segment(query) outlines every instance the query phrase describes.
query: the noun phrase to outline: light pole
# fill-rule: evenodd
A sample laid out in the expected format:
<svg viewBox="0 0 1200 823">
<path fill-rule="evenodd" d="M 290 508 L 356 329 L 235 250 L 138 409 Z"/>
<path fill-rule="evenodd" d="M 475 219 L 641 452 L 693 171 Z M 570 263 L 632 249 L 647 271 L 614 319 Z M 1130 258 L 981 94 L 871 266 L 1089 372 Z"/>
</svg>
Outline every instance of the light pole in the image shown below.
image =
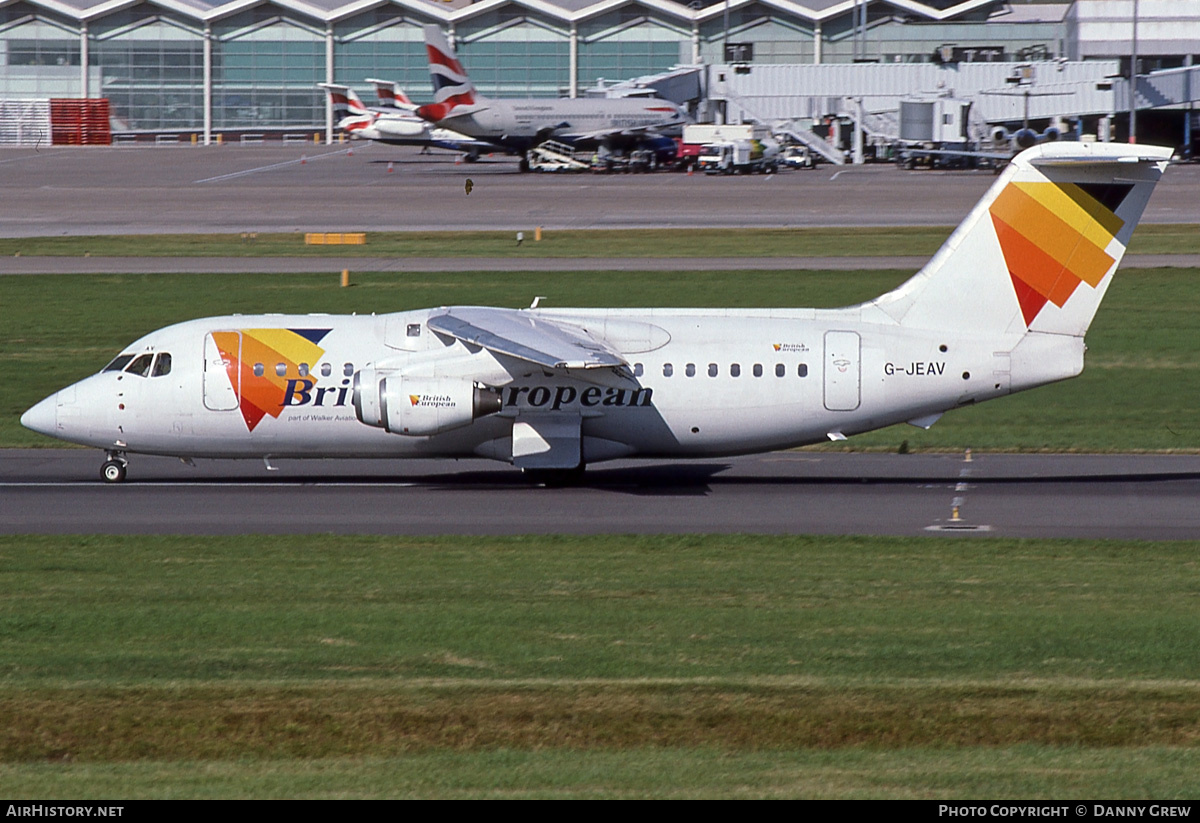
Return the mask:
<svg viewBox="0 0 1200 823">
<path fill-rule="evenodd" d="M 1137 97 L 1138 59 L 1137 25 L 1138 21 L 1138 0 L 1133 0 L 1131 69 L 1130 74 L 1130 97 L 1129 101 L 1130 111 L 1130 125 L 1129 144 L 1136 143 Z"/>
</svg>

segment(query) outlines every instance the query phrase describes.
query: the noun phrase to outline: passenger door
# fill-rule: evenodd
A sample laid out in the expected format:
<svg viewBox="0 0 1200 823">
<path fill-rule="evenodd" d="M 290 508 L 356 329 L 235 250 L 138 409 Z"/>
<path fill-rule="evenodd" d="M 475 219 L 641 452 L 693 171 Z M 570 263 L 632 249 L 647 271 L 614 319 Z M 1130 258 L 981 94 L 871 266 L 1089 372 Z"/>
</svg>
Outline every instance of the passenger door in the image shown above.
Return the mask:
<svg viewBox="0 0 1200 823">
<path fill-rule="evenodd" d="M 240 373 L 241 333 L 234 331 L 206 333 L 204 344 L 203 394 L 205 408 L 215 411 L 230 411 L 238 409 L 240 394 Z"/>
</svg>

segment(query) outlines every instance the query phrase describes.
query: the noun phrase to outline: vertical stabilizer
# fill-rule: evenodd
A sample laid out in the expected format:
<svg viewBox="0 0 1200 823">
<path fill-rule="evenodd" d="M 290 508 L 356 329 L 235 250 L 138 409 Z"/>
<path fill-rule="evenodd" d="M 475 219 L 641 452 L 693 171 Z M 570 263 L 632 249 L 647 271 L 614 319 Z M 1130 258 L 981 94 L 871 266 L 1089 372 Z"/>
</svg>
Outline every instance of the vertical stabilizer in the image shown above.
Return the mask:
<svg viewBox="0 0 1200 823">
<path fill-rule="evenodd" d="M 1153 190 L 1171 156 L 1171 148 L 1118 144 L 1051 143 L 1031 148 L 1017 156 L 928 264 L 905 284 L 869 303 L 903 326 L 991 334 L 1021 334 L 1030 331 L 1082 336 L 1090 325 Z"/>
<path fill-rule="evenodd" d="M 474 87 L 439 25 L 425 25 L 424 31 L 435 102 L 418 107 L 417 113 L 422 117 L 435 122 L 448 116 L 455 107 L 474 105 L 477 97 Z"/>
<path fill-rule="evenodd" d="M 366 116 L 368 112 L 352 89 L 345 85 L 325 83 L 320 83 L 319 86 L 325 90 L 330 105 L 332 109 L 335 121 L 340 121 L 348 117 Z"/>
</svg>

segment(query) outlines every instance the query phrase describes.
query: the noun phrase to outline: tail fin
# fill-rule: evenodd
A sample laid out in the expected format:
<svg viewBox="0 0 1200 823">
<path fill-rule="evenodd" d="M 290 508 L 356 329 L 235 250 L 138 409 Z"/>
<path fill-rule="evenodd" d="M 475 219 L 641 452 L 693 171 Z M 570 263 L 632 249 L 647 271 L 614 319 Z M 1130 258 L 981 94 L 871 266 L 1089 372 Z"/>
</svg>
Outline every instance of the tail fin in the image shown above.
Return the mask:
<svg viewBox="0 0 1200 823">
<path fill-rule="evenodd" d="M 1036 146 L 1018 155 L 926 266 L 906 283 L 864 306 L 879 309 L 901 326 L 966 332 L 1022 334 L 1031 331 L 1080 337 L 1087 331 L 1154 188 L 1171 157 L 1171 149 L 1141 145 L 1057 142 Z"/>
<path fill-rule="evenodd" d="M 427 24 L 424 28 L 425 39 L 434 94 L 434 102 L 420 107 L 417 111 L 423 118 L 434 121 L 444 119 L 457 106 L 473 105 L 476 101 L 476 91 L 466 72 L 439 26 Z"/>
<path fill-rule="evenodd" d="M 374 78 L 367 78 L 366 81 L 374 85 L 378 102 L 381 107 L 399 109 L 413 112 L 417 107 L 397 83 L 390 81 Z"/>
<path fill-rule="evenodd" d="M 361 116 L 369 113 L 355 93 L 348 86 L 336 84 L 322 83 L 319 86 L 325 90 L 327 97 L 332 108 L 335 120 L 340 121 L 352 116 Z"/>
</svg>

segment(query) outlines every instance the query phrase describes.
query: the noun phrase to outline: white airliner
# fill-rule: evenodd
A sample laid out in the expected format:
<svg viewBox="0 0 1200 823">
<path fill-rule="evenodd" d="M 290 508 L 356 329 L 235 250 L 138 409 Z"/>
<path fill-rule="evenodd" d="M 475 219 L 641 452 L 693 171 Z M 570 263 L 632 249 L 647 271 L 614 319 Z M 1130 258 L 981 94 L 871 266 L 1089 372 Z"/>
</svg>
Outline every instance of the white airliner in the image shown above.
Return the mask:
<svg viewBox="0 0 1200 823">
<path fill-rule="evenodd" d="M 388 106 L 371 109 L 366 106 L 352 89 L 342 84 L 320 83 L 319 87 L 324 89 L 335 118 L 337 127 L 353 140 L 363 139 L 391 145 L 433 146 L 463 152 L 469 160 L 477 159 L 480 153 L 501 150 L 498 146 L 443 128 L 435 128 L 433 124 L 413 113 L 417 107 L 404 93 L 393 86 L 393 102 Z M 386 81 L 368 80 L 376 84 L 378 96 L 383 96 L 381 85 Z M 403 102 L 397 101 L 396 93 Z"/>
<path fill-rule="evenodd" d="M 1084 337 L 1171 151 L 1143 145 L 1054 143 L 1019 154 L 927 265 L 899 288 L 862 304 L 842 309 L 568 309 L 448 307 L 375 316 L 277 315 L 213 317 L 174 325 L 139 338 L 99 372 L 39 402 L 22 416 L 22 424 L 46 435 L 106 450 L 102 478 L 121 482 L 129 453 L 224 458 L 487 456 L 527 470 L 577 471 L 587 464 L 621 457 L 692 458 L 774 450 L 833 440 L 904 421 L 928 428 L 946 411 L 1075 376 L 1084 368 Z"/>
<path fill-rule="evenodd" d="M 478 93 L 438 25 L 425 25 L 424 30 L 435 102 L 417 107 L 417 115 L 438 125 L 512 150 L 522 155 L 521 170 L 528 171 L 527 151 L 550 139 L 588 149 L 595 147 L 610 151 L 645 149 L 652 151 L 665 161 L 674 159 L 678 147 L 664 131 L 673 130 L 678 133 L 687 117 L 676 103 L 664 99 L 640 97 L 608 98 L 567 98 L 489 99 Z"/>
</svg>

